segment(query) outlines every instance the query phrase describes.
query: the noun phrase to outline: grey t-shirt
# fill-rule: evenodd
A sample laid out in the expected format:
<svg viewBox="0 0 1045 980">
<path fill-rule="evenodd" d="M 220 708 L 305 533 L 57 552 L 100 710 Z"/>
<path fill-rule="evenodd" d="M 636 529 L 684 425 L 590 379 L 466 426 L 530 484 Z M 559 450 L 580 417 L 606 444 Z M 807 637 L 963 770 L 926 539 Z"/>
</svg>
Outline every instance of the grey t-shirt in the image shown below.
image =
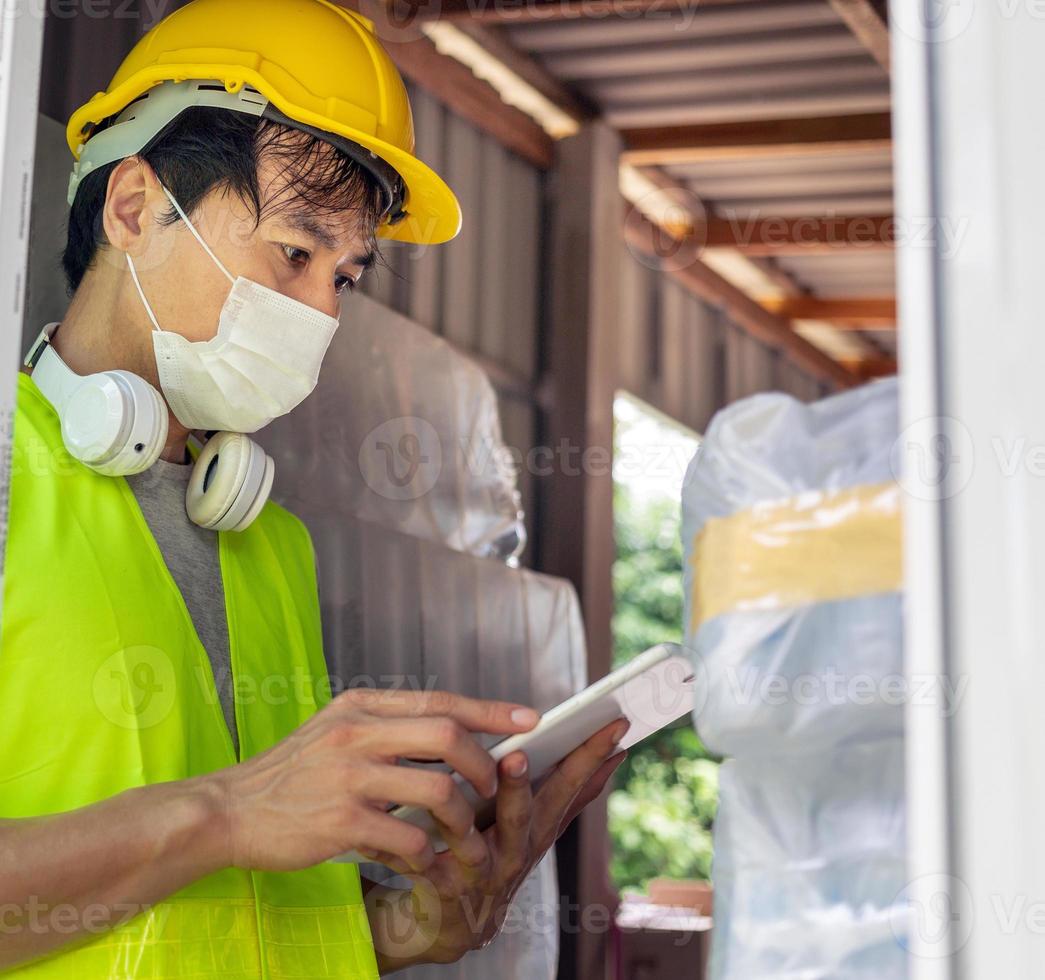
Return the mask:
<svg viewBox="0 0 1045 980">
<path fill-rule="evenodd" d="M 140 474 L 127 478 L 169 570 L 184 599 L 197 633 L 209 657 L 223 712 L 238 755 L 238 740 L 235 719 L 229 638 L 219 557 L 217 532 L 201 528 L 190 521 L 185 510 L 185 493 L 192 469 L 192 464 L 177 464 L 159 459 L 151 468 Z"/>
</svg>

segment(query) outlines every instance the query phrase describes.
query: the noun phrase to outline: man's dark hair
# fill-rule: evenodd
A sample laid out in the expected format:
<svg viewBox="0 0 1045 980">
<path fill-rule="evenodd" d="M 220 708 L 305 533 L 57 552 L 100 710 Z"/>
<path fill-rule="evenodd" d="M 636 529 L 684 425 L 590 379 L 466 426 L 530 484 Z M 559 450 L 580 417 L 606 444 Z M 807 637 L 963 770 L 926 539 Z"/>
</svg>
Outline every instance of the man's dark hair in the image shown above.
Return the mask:
<svg viewBox="0 0 1045 980">
<path fill-rule="evenodd" d="M 243 113 L 204 107 L 189 108 L 172 121 L 142 155 L 184 210 L 190 215 L 209 192 L 218 188 L 236 193 L 251 209 L 257 222 L 273 213 L 306 213 L 316 216 L 357 213 L 370 249 L 376 246 L 375 232 L 382 203 L 381 188 L 371 174 L 334 146 L 310 134 Z M 67 242 L 62 261 L 70 295 L 77 289 L 100 249 L 108 245 L 101 219 L 109 178 L 119 160 L 88 174 L 80 184 L 69 217 Z M 278 161 L 277 171 L 293 183 L 294 195 L 262 202 L 264 191 L 259 187 L 258 162 L 263 155 Z M 169 225 L 180 219 L 171 207 L 161 222 Z"/>
</svg>

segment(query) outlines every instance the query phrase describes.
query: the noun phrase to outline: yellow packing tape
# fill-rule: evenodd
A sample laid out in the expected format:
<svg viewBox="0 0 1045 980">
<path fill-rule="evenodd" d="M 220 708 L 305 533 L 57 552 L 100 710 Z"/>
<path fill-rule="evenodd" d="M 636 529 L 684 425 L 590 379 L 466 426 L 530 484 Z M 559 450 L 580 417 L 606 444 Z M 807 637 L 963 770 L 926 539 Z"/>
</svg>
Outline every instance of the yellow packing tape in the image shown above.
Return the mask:
<svg viewBox="0 0 1045 980">
<path fill-rule="evenodd" d="M 726 518 L 711 518 L 695 536 L 689 560 L 693 570 L 690 623 L 691 635 L 703 623 L 723 613 L 760 609 L 786 608 L 817 602 L 899 591 L 902 581 L 901 489 L 894 482 L 829 492 L 811 491 L 789 499 L 764 503 Z"/>
</svg>

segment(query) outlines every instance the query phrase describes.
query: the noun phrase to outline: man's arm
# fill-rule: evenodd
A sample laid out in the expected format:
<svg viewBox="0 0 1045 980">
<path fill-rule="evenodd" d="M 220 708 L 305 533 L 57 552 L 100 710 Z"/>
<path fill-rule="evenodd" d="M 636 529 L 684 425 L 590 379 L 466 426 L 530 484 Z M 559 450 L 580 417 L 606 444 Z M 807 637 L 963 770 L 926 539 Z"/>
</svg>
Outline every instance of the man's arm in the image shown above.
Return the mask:
<svg viewBox="0 0 1045 980">
<path fill-rule="evenodd" d="M 294 870 L 315 865 L 343 852 L 370 849 L 393 853 L 407 866 L 421 871 L 435 859 L 426 833 L 386 814 L 389 799 L 425 807 L 460 834 L 475 820 L 473 810 L 449 775 L 400 766 L 400 758 L 442 759 L 465 776 L 482 796 L 492 797 L 496 789 L 496 764 L 469 733 L 513 734 L 533 728 L 538 715 L 522 705 L 472 699 L 442 692 L 346 691 L 277 745 L 245 762 L 201 777 L 133 789 L 83 809 L 43 817 L 0 821 L 0 970 L 47 953 L 88 934 L 105 932 L 205 875 L 229 866 L 255 870 Z"/>
<path fill-rule="evenodd" d="M 46 817 L 0 821 L 0 970 L 50 951 L 85 935 L 107 931 L 199 878 L 228 865 L 227 823 L 223 818 L 224 802 L 205 778 L 136 788 L 82 809 Z"/>
</svg>

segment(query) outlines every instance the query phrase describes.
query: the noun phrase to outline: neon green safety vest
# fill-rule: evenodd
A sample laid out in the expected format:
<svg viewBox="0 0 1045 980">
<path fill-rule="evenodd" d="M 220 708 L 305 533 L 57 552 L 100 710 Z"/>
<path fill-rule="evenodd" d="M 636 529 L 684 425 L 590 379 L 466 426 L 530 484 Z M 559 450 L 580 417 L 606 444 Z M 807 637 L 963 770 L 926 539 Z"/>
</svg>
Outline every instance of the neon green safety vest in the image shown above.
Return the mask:
<svg viewBox="0 0 1045 980">
<path fill-rule="evenodd" d="M 126 480 L 94 474 L 65 451 L 57 415 L 28 376 L 19 375 L 0 646 L 0 818 L 24 818 L 79 808 L 134 787 L 206 774 L 237 762 L 210 666 L 183 601 Z M 230 867 L 200 880 L 124 924 L 4 975 L 22 978 L 224 978 L 376 978 L 378 971 L 356 865 L 324 864 L 293 873 L 251 872 Z M 271 503 L 246 532 L 218 534 L 242 759 L 268 748 L 301 724 L 331 697 L 323 659 L 312 545 L 299 520 Z M 50 910 L 37 907 L 35 914 L 44 922 Z"/>
</svg>

